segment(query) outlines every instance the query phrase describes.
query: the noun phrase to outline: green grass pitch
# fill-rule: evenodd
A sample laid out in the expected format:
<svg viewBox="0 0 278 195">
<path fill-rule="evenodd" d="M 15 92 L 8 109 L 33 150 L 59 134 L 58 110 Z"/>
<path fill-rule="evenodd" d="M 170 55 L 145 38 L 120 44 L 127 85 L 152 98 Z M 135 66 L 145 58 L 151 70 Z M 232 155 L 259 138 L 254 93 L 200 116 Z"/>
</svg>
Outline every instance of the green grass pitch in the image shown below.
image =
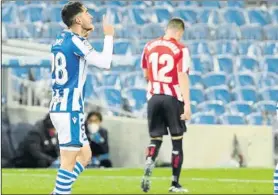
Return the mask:
<svg viewBox="0 0 278 195">
<path fill-rule="evenodd" d="M 250 169 L 183 169 L 180 182 L 184 187 L 188 189 L 190 194 L 273 194 L 273 169 Z M 143 172 L 142 169 L 86 169 L 74 184 L 72 192 L 74 194 L 143 194 L 140 188 L 140 184 Z M 28 169 L 2 169 L 2 194 L 50 194 L 53 188 L 57 170 L 53 169 Z M 167 194 L 170 183 L 171 175 L 171 168 L 156 168 L 153 173 L 151 189 L 148 193 L 151 194 Z"/>
</svg>

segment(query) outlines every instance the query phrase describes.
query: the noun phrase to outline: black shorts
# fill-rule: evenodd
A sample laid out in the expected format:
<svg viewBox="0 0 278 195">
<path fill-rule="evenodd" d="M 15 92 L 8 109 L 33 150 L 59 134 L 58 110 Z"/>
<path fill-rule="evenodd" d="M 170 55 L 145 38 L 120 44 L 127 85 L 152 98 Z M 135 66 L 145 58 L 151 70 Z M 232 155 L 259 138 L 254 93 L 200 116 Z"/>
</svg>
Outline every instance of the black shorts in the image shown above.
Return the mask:
<svg viewBox="0 0 278 195">
<path fill-rule="evenodd" d="M 171 135 L 172 136 L 179 136 L 183 135 L 184 132 L 186 132 L 186 128 L 185 121 L 180 119 L 180 115 L 183 114 L 184 108 L 184 103 L 179 101 L 174 97 L 166 95 L 153 95 L 148 102 L 147 112 L 148 118 L 148 123 L 149 135 L 152 137 L 161 137 L 164 135 L 168 135 L 168 128 Z"/>
</svg>

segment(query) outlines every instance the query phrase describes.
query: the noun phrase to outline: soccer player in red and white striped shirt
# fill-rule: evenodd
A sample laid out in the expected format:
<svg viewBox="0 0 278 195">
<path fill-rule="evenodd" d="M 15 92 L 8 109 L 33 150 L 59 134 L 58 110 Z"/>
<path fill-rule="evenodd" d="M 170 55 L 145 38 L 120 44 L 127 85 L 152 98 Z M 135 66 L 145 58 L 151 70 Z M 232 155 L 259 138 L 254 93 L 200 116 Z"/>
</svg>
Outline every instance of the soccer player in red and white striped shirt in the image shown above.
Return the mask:
<svg viewBox="0 0 278 195">
<path fill-rule="evenodd" d="M 143 191 L 146 192 L 150 189 L 150 177 L 155 164 L 155 160 L 158 154 L 162 141 L 163 135 L 168 135 L 168 128 L 171 135 L 173 147 L 172 156 L 172 182 L 169 191 L 172 192 L 188 192 L 179 184 L 179 180 L 183 159 L 183 152 L 182 143 L 183 135 L 186 130 L 185 120 L 189 120 L 191 113 L 190 105 L 189 80 L 188 76 L 191 60 L 188 48 L 181 43 L 180 42 L 184 32 L 185 26 L 183 21 L 178 18 L 174 18 L 169 21 L 166 30 L 165 35 L 147 43 L 142 54 L 142 68 L 144 72 L 144 75 L 148 82 L 148 94 L 147 92 L 148 105 L 147 109 L 149 133 L 151 140 L 150 146 L 148 146 L 144 176 L 141 185 Z"/>
</svg>

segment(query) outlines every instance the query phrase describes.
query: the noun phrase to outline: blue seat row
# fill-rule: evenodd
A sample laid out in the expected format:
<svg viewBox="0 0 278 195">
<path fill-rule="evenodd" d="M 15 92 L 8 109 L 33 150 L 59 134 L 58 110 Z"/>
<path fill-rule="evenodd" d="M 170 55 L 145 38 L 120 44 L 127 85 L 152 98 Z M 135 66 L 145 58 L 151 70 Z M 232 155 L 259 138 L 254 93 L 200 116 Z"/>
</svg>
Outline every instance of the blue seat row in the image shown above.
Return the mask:
<svg viewBox="0 0 278 195">
<path fill-rule="evenodd" d="M 259 8 L 248 8 L 248 9 L 229 7 L 220 9 L 216 9 L 213 7 L 208 6 L 194 7 L 186 6 L 186 7 L 178 5 L 172 7 L 171 4 L 162 5 L 166 3 L 155 3 L 155 5 L 150 7 L 140 6 L 125 6 L 123 2 L 115 3 L 111 5 L 112 2 L 101 5 L 91 5 L 91 1 L 86 1 L 90 12 L 94 17 L 96 22 L 101 22 L 102 15 L 108 11 L 113 17 L 113 22 L 116 24 L 120 24 L 126 18 L 130 18 L 134 24 L 141 25 L 155 22 L 162 23 L 169 20 L 172 17 L 179 17 L 191 24 L 198 23 L 220 24 L 225 23 L 235 24 L 239 26 L 247 24 L 258 24 L 263 26 L 265 25 L 277 23 L 278 13 L 278 9 L 274 6 L 270 11 Z M 39 4 L 16 5 L 15 3 L 7 3 L 3 5 L 3 21 L 6 23 L 13 23 L 17 20 L 28 22 L 36 22 L 38 21 L 47 22 L 45 21 L 58 22 L 62 21 L 60 15 L 63 4 L 53 4 L 47 5 L 43 3 Z M 203 5 L 210 4 L 210 3 L 207 2 Z M 218 5 L 220 2 L 215 1 Z M 14 14 L 7 14 L 12 12 Z"/>
<path fill-rule="evenodd" d="M 246 124 L 253 125 L 270 125 L 271 123 L 271 119 L 267 117 L 264 117 L 262 113 L 258 112 L 257 112 L 246 115 L 245 115 L 241 113 L 232 113 L 234 114 L 227 113 L 222 115 L 218 117 L 211 113 L 197 113 L 192 116 L 191 124 L 209 124 L 213 125 L 220 124 L 239 125 L 248 125 Z"/>
</svg>

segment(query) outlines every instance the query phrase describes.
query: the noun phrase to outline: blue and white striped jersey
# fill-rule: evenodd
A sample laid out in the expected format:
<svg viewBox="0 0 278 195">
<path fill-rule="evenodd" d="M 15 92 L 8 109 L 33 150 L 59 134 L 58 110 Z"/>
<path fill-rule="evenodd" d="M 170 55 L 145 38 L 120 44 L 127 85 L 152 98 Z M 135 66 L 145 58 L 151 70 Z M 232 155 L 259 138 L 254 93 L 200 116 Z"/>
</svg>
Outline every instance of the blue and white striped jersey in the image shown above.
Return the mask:
<svg viewBox="0 0 278 195">
<path fill-rule="evenodd" d="M 74 33 L 69 30 L 64 30 L 57 38 L 51 49 L 52 57 L 52 99 L 50 105 L 50 112 L 70 112 L 75 111 L 80 112 L 84 112 L 85 83 L 87 75 L 87 64 L 85 58 L 88 53 L 93 49 L 89 42 L 84 38 Z"/>
</svg>

